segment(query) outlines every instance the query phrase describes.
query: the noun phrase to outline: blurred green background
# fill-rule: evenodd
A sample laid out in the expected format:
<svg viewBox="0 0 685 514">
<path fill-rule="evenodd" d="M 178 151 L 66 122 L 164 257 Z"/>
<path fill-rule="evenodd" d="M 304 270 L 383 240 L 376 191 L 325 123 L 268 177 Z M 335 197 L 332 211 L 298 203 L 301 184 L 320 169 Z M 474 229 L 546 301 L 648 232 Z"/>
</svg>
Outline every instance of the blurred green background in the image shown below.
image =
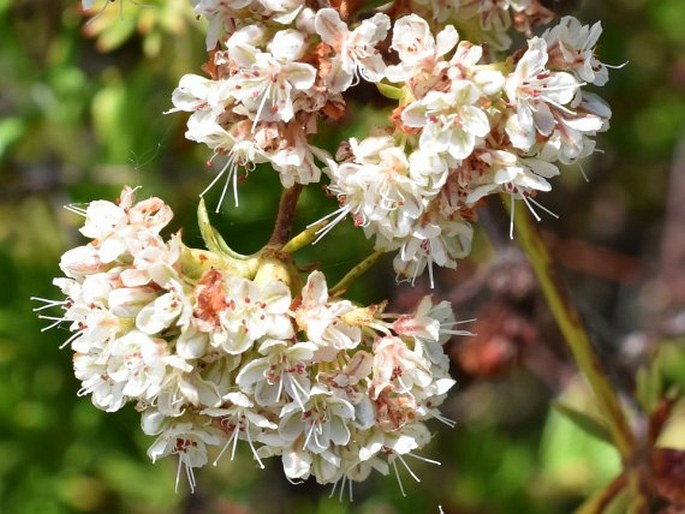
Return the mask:
<svg viewBox="0 0 685 514">
<path fill-rule="evenodd" d="M 421 484 L 403 476 L 407 497 L 403 499 L 393 477 L 375 477 L 355 488 L 355 503 L 328 498 L 329 489 L 312 484 L 289 485 L 275 460 L 262 472 L 246 454 L 198 473 L 199 490 L 194 496 L 174 491 L 175 460 L 169 458 L 153 467 L 144 453 L 151 440 L 140 433 L 138 416 L 131 407 L 110 416 L 96 410 L 87 398 L 77 398 L 68 350 L 58 350 L 67 333 L 61 329 L 40 332 L 47 323 L 36 318 L 30 296 L 57 298 L 59 292 L 51 286 L 61 252 L 82 242 L 77 230 L 80 220 L 62 208 L 63 204 L 116 197 L 123 184 L 142 185 L 144 195 L 162 196 L 177 213 L 171 230 L 183 227 L 186 244 L 201 245 L 194 219 L 197 196 L 212 176 L 204 164 L 208 151 L 183 139 L 185 116 L 161 114 L 170 107 L 170 95 L 181 74 L 199 71 L 204 56 L 203 29 L 185 0 L 149 0 L 113 5 L 88 25 L 75 0 L 0 0 L 0 419 L 0 514 L 122 513 L 358 513 L 369 514 L 436 513 L 440 503 L 447 513 L 566 513 L 616 473 L 618 461 L 611 447 L 591 439 L 549 408 L 551 399 L 561 396 L 573 406 L 588 405 L 588 395 L 564 350 L 527 267 L 506 238 L 506 213 L 496 204 L 484 212 L 473 258 L 454 271 L 441 272 L 437 295 L 454 300 L 458 318 L 478 316 L 477 337 L 450 345 L 458 386 L 445 405 L 446 414 L 459 422 L 455 429 L 432 425 L 437 436 L 425 455 L 442 460 L 440 468 L 415 461 Z M 544 220 L 546 233 L 596 340 L 625 393 L 632 392 L 635 368 L 655 349 L 649 334 L 679 335 L 683 328 L 662 328 L 685 303 L 675 283 L 661 280 L 674 228 L 685 224 L 673 211 L 678 174 L 685 176 L 685 109 L 685 3 L 681 0 L 597 0 L 584 5 L 578 13 L 584 22 L 602 21 L 601 59 L 608 64 L 630 63 L 611 73 L 611 82 L 600 92 L 613 108 L 612 130 L 599 138 L 603 152 L 583 164 L 591 180 L 586 184 L 578 168 L 567 169 L 543 202 L 562 218 Z M 237 251 L 252 252 L 267 241 L 281 189 L 275 173 L 258 169 L 241 187 L 239 208 L 226 201 L 213 222 Z M 303 263 L 318 262 L 332 282 L 371 251 L 369 243 L 347 223 L 298 258 Z M 410 306 L 427 291 L 424 282 L 397 287 L 386 261 L 350 291 L 354 298 L 369 302 L 389 297 L 398 306 Z M 317 142 L 332 149 L 340 139 L 382 122 L 373 96 L 362 91 L 352 109 L 360 118 L 323 129 Z M 330 211 L 335 203 L 324 197 L 319 186 L 309 186 L 303 196 L 296 225 L 301 228 Z M 558 2 L 562 9 L 574 8 L 573 2 Z"/>
</svg>

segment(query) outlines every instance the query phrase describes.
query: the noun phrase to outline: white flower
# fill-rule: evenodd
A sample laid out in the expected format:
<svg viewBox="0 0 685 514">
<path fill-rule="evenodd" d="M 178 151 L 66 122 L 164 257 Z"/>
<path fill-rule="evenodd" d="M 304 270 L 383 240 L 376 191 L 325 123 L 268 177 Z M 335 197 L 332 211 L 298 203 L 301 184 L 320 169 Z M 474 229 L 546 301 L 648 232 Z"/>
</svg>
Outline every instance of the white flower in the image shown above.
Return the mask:
<svg viewBox="0 0 685 514">
<path fill-rule="evenodd" d="M 149 448 L 147 454 L 154 463 L 157 459 L 170 455 L 178 455 L 179 462 L 176 480 L 176 489 L 178 489 L 181 473 L 185 472 L 191 491 L 194 491 L 196 485 L 193 468 L 204 466 L 207 462 L 207 446 L 216 446 L 222 441 L 221 432 L 216 428 L 209 426 L 208 421 L 203 424 L 199 421 L 197 416 L 185 416 L 179 419 L 167 418 L 155 410 L 148 410 L 143 413 L 142 422 L 143 431 L 149 435 L 158 435 L 157 439 Z"/>
<path fill-rule="evenodd" d="M 350 438 L 350 430 L 348 425 L 354 418 L 354 408 L 349 402 L 337 397 L 325 388 L 318 386 L 313 386 L 304 405 L 304 412 L 298 402 L 291 402 L 283 407 L 280 414 L 279 435 L 285 441 L 295 441 L 302 438 L 301 447 L 315 454 L 323 453 L 333 445 L 344 445 L 348 443 Z"/>
<path fill-rule="evenodd" d="M 277 45 L 279 49 L 276 54 L 260 51 L 250 45 L 234 45 L 228 51 L 238 67 L 238 72 L 229 79 L 234 96 L 247 109 L 254 128 L 259 121 L 289 121 L 296 115 L 292 104 L 296 96 L 309 90 L 314 84 L 317 70 L 308 64 L 296 62 L 300 55 L 302 46 L 300 42 L 305 37 L 294 29 L 277 33 L 278 38 Z"/>
<path fill-rule="evenodd" d="M 304 9 L 305 4 L 304 0 L 258 0 L 267 10 L 266 16 L 271 20 L 283 25 L 288 25 L 292 23 Z"/>
<path fill-rule="evenodd" d="M 76 378 L 82 381 L 82 386 L 78 393 L 80 397 L 91 393 L 91 402 L 98 408 L 107 412 L 114 412 L 120 409 L 127 402 L 128 398 L 124 395 L 123 390 L 126 384 L 123 382 L 118 382 L 112 379 L 107 373 L 107 361 L 99 354 L 86 354 L 76 353 L 73 358 L 74 372 Z"/>
<path fill-rule="evenodd" d="M 211 344 L 233 355 L 238 355 L 249 349 L 256 340 L 266 335 L 278 338 L 288 338 L 292 336 L 292 325 L 287 313 L 291 301 L 289 289 L 281 281 L 273 281 L 262 287 L 251 281 L 240 278 L 225 278 L 217 270 L 210 270 L 204 274 L 195 290 L 196 306 L 193 321 L 198 329 L 209 334 Z"/>
<path fill-rule="evenodd" d="M 541 37 L 546 40 L 549 57 L 549 66 L 574 73 L 579 80 L 599 86 L 603 86 L 608 80 L 608 73 L 607 66 L 598 60 L 595 53 L 595 48 L 602 31 L 601 22 L 597 22 L 591 26 L 582 24 L 574 16 L 563 16 L 558 25 L 545 31 Z"/>
<path fill-rule="evenodd" d="M 458 41 L 458 33 L 452 25 L 448 25 L 434 38 L 426 21 L 415 13 L 396 20 L 393 30 L 393 35 L 391 48 L 398 52 L 400 60 L 399 65 L 387 66 L 386 75 L 391 82 L 402 82 L 407 81 L 423 72 L 432 73 L 444 55 L 453 49 Z"/>
<path fill-rule="evenodd" d="M 171 113 L 179 111 L 191 112 L 192 113 L 199 111 L 209 111 L 215 116 L 220 114 L 231 96 L 231 90 L 227 80 L 213 80 L 194 74 L 186 74 L 181 77 L 179 84 L 174 90 L 172 94 L 172 102 L 175 107 L 165 113 Z"/>
<path fill-rule="evenodd" d="M 345 314 L 351 312 L 355 308 L 351 302 L 345 300 L 329 301 L 327 285 L 323 273 L 314 270 L 309 276 L 305 285 L 302 290 L 302 301 L 295 311 L 295 318 L 300 328 L 305 331 L 307 338 L 317 346 L 319 350 L 316 355 L 317 360 L 332 361 L 340 350 L 348 350 L 356 348 L 361 339 L 361 331 L 359 327 L 350 326 L 340 318 Z"/>
<path fill-rule="evenodd" d="M 238 439 L 247 439 L 254 456 L 261 468 L 265 468 L 254 445 L 254 441 L 258 439 L 262 431 L 267 429 L 276 430 L 278 426 L 256 412 L 253 403 L 245 394 L 239 392 L 227 393 L 223 398 L 229 406 L 219 408 L 205 409 L 200 413 L 218 419 L 222 430 L 229 436 L 224 446 L 215 460 L 215 465 L 232 443 L 231 460 L 234 459 Z"/>
<path fill-rule="evenodd" d="M 480 160 L 490 166 L 490 172 L 488 182 L 475 188 L 466 199 L 467 204 L 475 203 L 484 196 L 496 191 L 509 193 L 519 198 L 537 191 L 548 191 L 552 189 L 547 179 L 559 174 L 558 167 L 544 160 L 537 158 L 521 158 L 512 153 L 501 150 L 493 150 L 479 155 Z"/>
<path fill-rule="evenodd" d="M 166 374 L 166 358 L 169 354 L 169 349 L 164 339 L 152 338 L 141 332 L 133 330 L 112 342 L 107 363 L 107 374 L 113 381 L 125 384 L 121 392 L 130 398 L 139 398 L 150 401 L 158 394 Z"/>
<path fill-rule="evenodd" d="M 161 332 L 175 325 L 187 327 L 190 322 L 190 318 L 193 310 L 189 297 L 184 290 L 183 285 L 175 281 L 170 283 L 170 291 L 158 297 L 151 303 L 142 308 L 136 315 L 136 327 L 143 332 L 149 335 L 153 335 Z"/>
<path fill-rule="evenodd" d="M 509 100 L 514 106 L 515 112 L 506 122 L 506 131 L 514 147 L 526 151 L 534 145 L 536 131 L 547 137 L 551 134 L 555 126 L 552 108 L 569 111 L 565 106 L 573 100 L 579 85 L 574 76 L 564 72 L 551 72 L 546 67 L 548 58 L 547 45 L 544 39 L 536 37 L 528 41 L 528 48 L 517 64 L 515 70 L 507 77 L 504 90 Z"/>
<path fill-rule="evenodd" d="M 464 258 L 470 253 L 473 234 L 473 229 L 471 225 L 461 220 L 440 219 L 430 213 L 416 224 L 411 234 L 403 241 L 399 252 L 393 262 L 395 271 L 399 274 L 410 277 L 412 282 L 428 265 L 430 285 L 434 287 L 433 263 L 443 267 L 456 268 L 458 259 Z"/>
<path fill-rule="evenodd" d="M 328 161 L 327 171 L 332 181 L 328 189 L 336 194 L 342 207 L 324 218 L 335 217 L 321 232 L 321 237 L 346 216 L 351 213 L 357 226 L 363 226 L 368 233 L 378 233 L 387 239 L 406 236 L 411 230 L 413 223 L 422 213 L 424 201 L 419 186 L 409 177 L 409 161 L 403 148 L 395 146 L 391 137 L 370 137 L 358 144 L 353 138 L 350 142 L 355 156 L 354 162 L 349 162 L 339 165 L 332 160 Z"/>
<path fill-rule="evenodd" d="M 478 139 L 486 136 L 490 131 L 489 121 L 484 111 L 475 105 L 481 95 L 480 90 L 469 80 L 455 80 L 447 92 L 431 91 L 423 98 L 408 105 L 402 112 L 402 120 L 405 125 L 423 129 L 420 138 L 420 145 L 421 149 L 430 153 L 436 153 L 447 152 L 454 160 L 461 160 L 469 156 L 475 147 Z"/>
<path fill-rule="evenodd" d="M 330 93 L 338 93 L 346 90 L 357 82 L 360 76 L 365 80 L 371 82 L 378 82 L 384 77 L 385 65 L 376 46 L 384 40 L 390 27 L 390 20 L 387 15 L 379 13 L 368 19 L 363 20 L 359 26 L 351 31 L 335 9 L 325 8 L 318 11 L 315 20 L 315 30 L 321 36 L 322 40 L 333 48 L 336 53 L 327 76 L 327 83 Z"/>
<path fill-rule="evenodd" d="M 433 381 L 429 363 L 424 360 L 414 352 L 410 350 L 401 338 L 392 336 L 386 336 L 375 341 L 373 351 L 373 369 L 372 382 L 373 388 L 372 399 L 378 399 L 379 395 L 388 387 L 390 391 L 400 394 L 406 394 L 413 398 L 418 389 L 427 387 Z"/>
<path fill-rule="evenodd" d="M 272 340 L 265 340 L 259 348 L 259 353 L 265 357 L 252 359 L 242 367 L 236 378 L 236 382 L 245 393 L 254 395 L 255 400 L 262 406 L 269 406 L 279 404 L 285 394 L 303 408 L 310 389 L 310 382 L 307 366 L 311 362 L 317 347 L 311 342 L 300 342 L 290 345 L 284 341 Z"/>
</svg>

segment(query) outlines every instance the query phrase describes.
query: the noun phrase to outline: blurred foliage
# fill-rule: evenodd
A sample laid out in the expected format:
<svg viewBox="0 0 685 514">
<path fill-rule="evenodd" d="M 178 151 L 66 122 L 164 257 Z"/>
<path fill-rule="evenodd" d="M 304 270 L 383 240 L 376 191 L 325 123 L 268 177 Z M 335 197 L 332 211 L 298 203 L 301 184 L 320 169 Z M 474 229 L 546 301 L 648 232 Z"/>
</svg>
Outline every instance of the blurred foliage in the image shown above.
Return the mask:
<svg viewBox="0 0 685 514">
<path fill-rule="evenodd" d="M 461 388 L 446 405 L 447 415 L 459 421 L 456 430 L 433 426 L 438 433 L 429 453 L 443 462 L 440 468 L 416 461 L 414 469 L 424 480 L 419 484 L 402 475 L 408 498 L 402 498 L 394 477 L 377 477 L 356 486 L 354 504 L 331 497 L 317 484 L 289 485 L 274 460 L 265 472 L 257 469 L 246 454 L 199 474 L 200 491 L 190 498 L 183 486 L 174 494 L 174 461 L 151 465 L 144 451 L 151 441 L 140 434 L 137 414 L 131 409 L 107 416 L 76 395 L 79 385 L 72 375 L 69 352 L 58 349 L 67 333 L 59 329 L 41 332 L 46 323 L 36 318 L 30 296 L 57 297 L 51 284 L 61 252 L 78 243 L 77 218 L 60 208 L 63 204 L 115 197 L 123 184 L 142 185 L 145 193 L 162 197 L 175 209 L 174 231 L 182 227 L 187 244 L 201 245 L 194 218 L 197 196 L 212 175 L 205 169 L 206 150 L 183 139 L 185 118 L 180 114 L 162 115 L 170 106 L 170 94 L 182 73 L 198 72 L 205 56 L 203 29 L 185 0 L 119 1 L 87 23 L 76 0 L 0 0 L 0 209 L 0 511 L 4 514 L 121 513 L 354 513 L 368 514 L 435 513 L 440 503 L 447 513 L 570 513 L 588 493 L 607 483 L 619 469 L 613 448 L 590 437 L 579 421 L 551 408 L 552 397 L 572 408 L 592 410 L 588 391 L 579 383 L 543 308 L 517 307 L 541 327 L 526 359 L 496 379 L 460 378 Z M 589 23 L 601 18 L 605 33 L 601 41 L 602 60 L 611 64 L 629 63 L 614 73 L 603 93 L 614 109 L 613 129 L 600 140 L 604 153 L 586 164 L 592 182 L 571 170 L 546 199 L 562 220 L 546 224 L 562 237 L 571 235 L 652 264 L 658 255 L 668 178 L 675 148 L 685 134 L 685 4 L 682 0 L 599 0 L 586 3 L 580 17 Z M 628 331 L 648 330 L 643 284 L 621 284 L 579 269 L 567 269 L 577 299 L 605 353 L 614 356 Z M 254 252 L 268 239 L 281 188 L 274 173 L 257 169 L 241 187 L 239 208 L 227 202 L 211 220 L 238 252 Z M 654 412 L 665 394 L 678 395 L 685 387 L 685 350 L 680 340 L 654 344 L 656 358 L 642 366 L 637 378 L 638 398 L 647 414 Z M 297 254 L 302 265 L 318 261 L 332 283 L 370 251 L 370 244 L 348 223 L 326 240 Z M 353 297 L 373 302 L 392 296 L 399 305 L 419 296 L 404 285 L 397 292 L 388 265 L 381 264 L 350 291 Z M 322 129 L 318 143 L 331 149 L 344 137 L 381 123 L 374 97 L 361 96 L 352 108 L 361 121 Z M 331 211 L 333 200 L 322 196 L 319 186 L 306 187 L 298 212 L 297 229 Z M 449 296 L 488 267 L 466 261 L 457 273 L 442 272 L 440 294 Z M 660 436 L 660 446 L 683 448 L 684 407 L 680 402 Z M 487 261 L 493 249 L 480 235 L 474 255 Z M 626 512 L 630 489 L 613 501 L 614 512 Z M 462 318 L 476 308 L 457 303 Z M 209 194 L 208 205 L 215 206 L 216 194 Z"/>
</svg>

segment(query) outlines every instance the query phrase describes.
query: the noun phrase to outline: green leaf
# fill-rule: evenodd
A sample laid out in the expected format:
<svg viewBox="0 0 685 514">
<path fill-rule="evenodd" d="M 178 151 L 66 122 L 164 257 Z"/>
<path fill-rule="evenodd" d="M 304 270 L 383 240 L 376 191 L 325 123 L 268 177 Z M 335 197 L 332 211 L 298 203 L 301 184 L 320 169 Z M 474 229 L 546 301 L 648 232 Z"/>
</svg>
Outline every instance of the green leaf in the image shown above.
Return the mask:
<svg viewBox="0 0 685 514">
<path fill-rule="evenodd" d="M 552 405 L 554 409 L 572 422 L 587 434 L 596 439 L 600 440 L 609 444 L 613 444 L 610 432 L 602 422 L 593 417 L 574 408 L 559 402 L 553 402 Z"/>
</svg>

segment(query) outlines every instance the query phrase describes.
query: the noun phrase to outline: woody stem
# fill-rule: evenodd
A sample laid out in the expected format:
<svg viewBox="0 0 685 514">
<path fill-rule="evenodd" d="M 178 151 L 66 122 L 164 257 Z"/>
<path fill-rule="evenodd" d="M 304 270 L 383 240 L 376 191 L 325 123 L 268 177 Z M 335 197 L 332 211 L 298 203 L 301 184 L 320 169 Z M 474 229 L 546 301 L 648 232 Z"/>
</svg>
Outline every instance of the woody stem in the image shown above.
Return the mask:
<svg viewBox="0 0 685 514">
<path fill-rule="evenodd" d="M 297 203 L 301 192 L 304 187 L 300 184 L 295 184 L 291 187 L 284 190 L 281 196 L 276 221 L 269 243 L 271 245 L 278 246 L 282 246 L 289 240 L 294 221 Z"/>
<path fill-rule="evenodd" d="M 633 435 L 620 404 L 616 391 L 607 376 L 592 344 L 578 312 L 572 301 L 564 283 L 560 278 L 545 244 L 538 230 L 533 224 L 524 202 L 516 202 L 515 213 L 515 225 L 518 241 L 525 253 L 539 281 L 551 311 L 578 366 L 592 389 L 612 436 L 613 442 L 619 451 L 624 462 L 629 462 L 634 452 L 635 443 Z"/>
</svg>

